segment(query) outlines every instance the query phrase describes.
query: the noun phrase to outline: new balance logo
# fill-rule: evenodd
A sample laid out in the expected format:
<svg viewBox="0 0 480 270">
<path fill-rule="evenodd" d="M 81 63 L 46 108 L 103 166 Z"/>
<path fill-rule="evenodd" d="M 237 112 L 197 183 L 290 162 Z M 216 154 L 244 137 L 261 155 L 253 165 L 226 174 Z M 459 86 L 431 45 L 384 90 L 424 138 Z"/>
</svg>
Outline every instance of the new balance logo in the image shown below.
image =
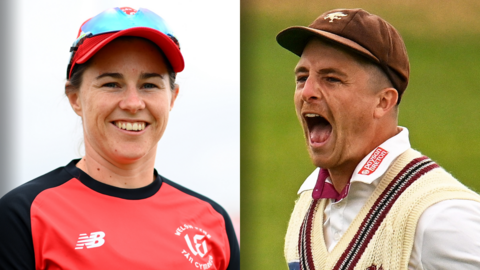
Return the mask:
<svg viewBox="0 0 480 270">
<path fill-rule="evenodd" d="M 86 247 L 87 248 L 94 248 L 102 246 L 105 242 L 105 233 L 101 231 L 98 232 L 92 232 L 89 237 L 86 233 L 84 233 L 80 234 L 76 245 L 75 249 L 83 249 L 85 245 Z"/>
</svg>

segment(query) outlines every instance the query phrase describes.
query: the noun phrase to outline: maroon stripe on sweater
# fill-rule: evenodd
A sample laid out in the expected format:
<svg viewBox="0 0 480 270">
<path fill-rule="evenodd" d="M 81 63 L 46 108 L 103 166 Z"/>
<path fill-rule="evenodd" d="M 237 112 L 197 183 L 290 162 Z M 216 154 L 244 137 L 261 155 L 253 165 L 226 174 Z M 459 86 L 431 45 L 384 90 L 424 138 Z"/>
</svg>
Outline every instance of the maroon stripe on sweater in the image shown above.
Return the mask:
<svg viewBox="0 0 480 270">
<path fill-rule="evenodd" d="M 306 215 L 301 228 L 299 238 L 299 247 L 300 270 L 315 270 L 314 262 L 313 259 L 311 246 L 311 242 L 313 223 L 315 211 L 319 202 L 318 200 L 312 200 L 312 201 Z"/>
<path fill-rule="evenodd" d="M 383 221 L 395 202 L 406 189 L 419 178 L 423 175 L 439 166 L 426 157 L 421 157 L 413 160 L 408 164 L 402 170 L 387 187 L 382 193 L 376 201 L 363 221 L 359 229 L 347 248 L 342 255 L 333 269 L 353 269 L 363 254 L 370 241 Z"/>
</svg>

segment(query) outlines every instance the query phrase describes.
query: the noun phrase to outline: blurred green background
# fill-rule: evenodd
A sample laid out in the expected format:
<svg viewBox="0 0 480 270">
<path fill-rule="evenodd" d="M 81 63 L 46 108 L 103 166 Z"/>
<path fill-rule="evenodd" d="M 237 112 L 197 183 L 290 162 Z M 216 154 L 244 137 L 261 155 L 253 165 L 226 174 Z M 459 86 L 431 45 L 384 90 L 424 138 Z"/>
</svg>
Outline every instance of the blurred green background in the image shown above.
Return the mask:
<svg viewBox="0 0 480 270">
<path fill-rule="evenodd" d="M 363 8 L 384 18 L 397 28 L 404 38 L 410 58 L 411 70 L 410 82 L 400 105 L 400 125 L 408 127 L 412 146 L 433 159 L 469 187 L 480 191 L 480 113 L 480 1 L 435 1 L 431 0 L 413 1 L 401 0 L 383 1 L 307 1 L 241 0 L 241 251 L 242 269 L 287 269 L 283 256 L 283 245 L 288 219 L 293 208 L 297 190 L 314 168 L 309 159 L 300 126 L 297 122 L 293 105 L 294 82 L 293 69 L 298 60 L 297 56 L 280 47 L 275 40 L 276 34 L 284 28 L 295 25 L 308 25 L 323 12 L 336 8 Z"/>
</svg>

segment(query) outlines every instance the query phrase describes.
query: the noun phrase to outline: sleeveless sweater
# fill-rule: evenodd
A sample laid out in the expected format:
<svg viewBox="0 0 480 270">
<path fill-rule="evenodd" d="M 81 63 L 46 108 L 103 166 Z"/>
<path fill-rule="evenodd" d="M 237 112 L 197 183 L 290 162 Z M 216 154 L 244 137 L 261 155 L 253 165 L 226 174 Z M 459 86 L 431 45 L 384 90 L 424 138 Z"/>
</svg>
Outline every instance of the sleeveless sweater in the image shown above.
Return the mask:
<svg viewBox="0 0 480 270">
<path fill-rule="evenodd" d="M 337 269 L 388 270 L 407 269 L 413 245 L 417 223 L 424 210 L 436 203 L 444 200 L 455 199 L 473 200 L 480 202 L 480 196 L 463 185 L 443 169 L 413 149 L 409 149 L 398 157 L 383 176 L 375 190 L 332 251 L 328 252 L 324 238 L 323 225 L 324 221 L 323 212 L 329 199 L 313 200 L 311 190 L 301 193 L 290 219 L 285 240 L 285 255 L 287 262 L 300 261 L 300 256 L 311 263 L 300 268 L 310 270 Z M 418 171 L 411 172 L 414 165 L 418 167 Z M 301 243 L 304 247 L 299 247 L 299 240 L 303 236 Z M 389 201 L 385 201 L 385 197 L 394 198 Z M 376 209 L 380 209 L 378 213 L 373 213 Z M 414 179 L 407 178 L 413 174 Z M 305 253 L 305 246 L 309 251 Z"/>
</svg>

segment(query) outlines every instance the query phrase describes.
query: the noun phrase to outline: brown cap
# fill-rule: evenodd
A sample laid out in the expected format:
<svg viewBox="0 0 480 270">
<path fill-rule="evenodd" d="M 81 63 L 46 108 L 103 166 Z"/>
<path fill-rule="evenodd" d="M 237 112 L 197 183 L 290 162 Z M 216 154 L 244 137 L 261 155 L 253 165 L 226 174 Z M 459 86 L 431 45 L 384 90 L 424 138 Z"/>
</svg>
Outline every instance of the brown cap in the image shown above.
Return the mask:
<svg viewBox="0 0 480 270">
<path fill-rule="evenodd" d="M 283 47 L 300 56 L 308 42 L 313 37 L 328 40 L 352 50 L 354 52 L 364 56 L 380 66 L 399 93 L 398 104 L 400 101 L 401 97 L 407 86 L 409 77 L 409 61 L 405 46 L 402 38 L 396 29 L 390 24 L 378 16 L 369 13 L 362 9 L 337 9 L 326 12 L 321 15 L 311 24 L 307 27 L 301 26 L 290 27 L 280 32 L 276 38 L 278 43 Z"/>
</svg>

